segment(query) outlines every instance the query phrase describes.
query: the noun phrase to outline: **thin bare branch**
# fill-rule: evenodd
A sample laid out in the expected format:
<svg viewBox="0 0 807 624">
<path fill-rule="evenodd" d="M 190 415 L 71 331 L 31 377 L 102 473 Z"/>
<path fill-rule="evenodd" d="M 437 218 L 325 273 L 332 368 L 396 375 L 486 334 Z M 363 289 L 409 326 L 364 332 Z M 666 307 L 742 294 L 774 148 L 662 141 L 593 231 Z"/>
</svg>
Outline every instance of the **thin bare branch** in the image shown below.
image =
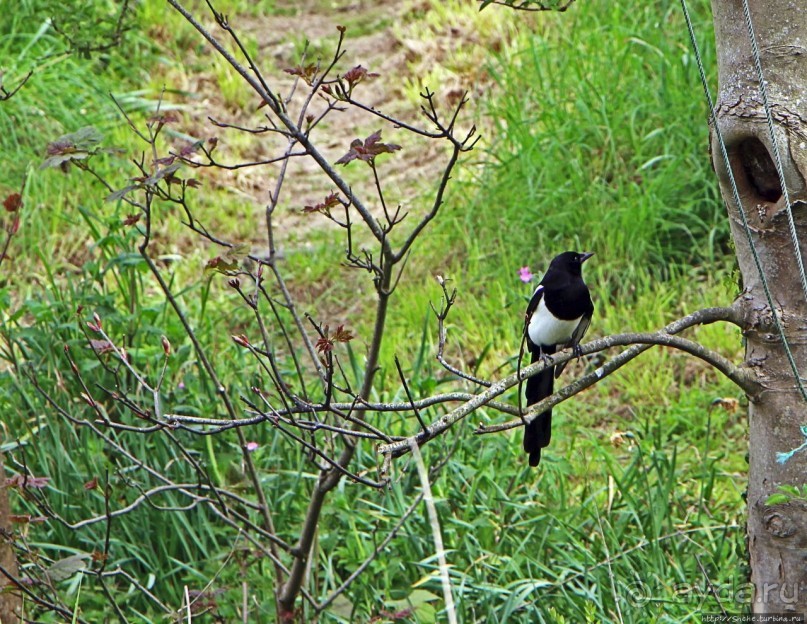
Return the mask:
<svg viewBox="0 0 807 624">
<path fill-rule="evenodd" d="M 564 12 L 573 4 L 575 0 L 566 0 L 565 2 L 551 3 L 545 3 L 534 0 L 523 0 L 519 1 L 513 0 L 479 0 L 483 8 L 488 5 L 497 5 L 506 7 L 511 9 L 532 12 L 544 12 L 549 11 L 560 12 Z"/>
<path fill-rule="evenodd" d="M 313 145 L 303 129 L 298 126 L 286 113 L 274 94 L 270 93 L 252 73 L 239 63 L 219 41 L 189 12 L 182 5 L 178 0 L 167 0 L 208 42 L 227 62 L 230 66 L 246 80 L 259 96 L 264 100 L 292 137 L 302 145 L 323 172 L 352 203 L 378 242 L 384 240 L 384 233 L 383 229 L 370 211 L 359 198 L 355 196 L 349 184 L 338 174 L 336 170 L 318 149 Z"/>
<path fill-rule="evenodd" d="M 448 292 L 446 279 L 438 275 L 437 280 L 443 292 L 441 307 L 439 311 L 431 304 L 432 309 L 436 316 L 438 321 L 438 346 L 436 358 L 441 365 L 448 370 L 459 377 L 465 379 L 483 387 L 490 387 L 492 382 L 481 379 L 469 374 L 450 364 L 445 358 L 444 354 L 447 338 L 447 330 L 445 322 L 456 298 L 457 291 L 454 288 L 450 294 Z"/>
<path fill-rule="evenodd" d="M 588 355 L 619 345 L 634 345 L 598 369 L 532 406 L 524 417 L 500 425 L 486 426 L 480 433 L 504 430 L 521 426 L 530 421 L 538 414 L 589 387 L 639 355 L 654 344 L 675 347 L 704 359 L 748 392 L 753 392 L 756 387 L 752 374 L 735 366 L 718 354 L 712 352 L 698 344 L 672 335 L 694 325 L 709 323 L 722 320 L 740 324 L 741 320 L 737 308 L 708 308 L 691 314 L 670 324 L 655 334 L 623 334 L 595 340 L 580 347 L 579 355 Z M 525 368 L 493 384 L 489 389 L 435 421 L 422 432 L 409 438 L 379 447 L 378 452 L 396 457 L 408 453 L 414 440 L 420 444 L 440 434 L 493 398 L 497 397 L 524 379 L 535 375 L 549 367 L 566 362 L 577 356 L 573 351 L 567 349 Z"/>
<path fill-rule="evenodd" d="M 0 102 L 8 100 L 16 94 L 27 82 L 33 74 L 33 70 L 30 70 L 14 88 L 10 91 L 5 88 L 2 84 L 2 82 L 0 82 Z M 0 72 L 0 81 L 2 80 L 2 75 Z"/>
</svg>

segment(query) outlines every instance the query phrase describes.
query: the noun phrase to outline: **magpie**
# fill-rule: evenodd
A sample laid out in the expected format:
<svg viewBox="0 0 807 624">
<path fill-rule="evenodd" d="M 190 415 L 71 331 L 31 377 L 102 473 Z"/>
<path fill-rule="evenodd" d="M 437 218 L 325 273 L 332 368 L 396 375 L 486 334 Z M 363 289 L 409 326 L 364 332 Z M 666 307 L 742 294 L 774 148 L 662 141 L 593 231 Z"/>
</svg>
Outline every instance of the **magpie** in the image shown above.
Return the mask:
<svg viewBox="0 0 807 624">
<path fill-rule="evenodd" d="M 527 307 L 524 330 L 524 336 L 533 363 L 569 346 L 576 350 L 591 321 L 594 309 L 589 290 L 582 277 L 582 265 L 594 252 L 582 253 L 567 251 L 555 257 L 536 289 Z M 551 436 L 551 409 L 538 414 L 526 427 L 523 446 L 525 452 L 529 454 L 529 465 L 535 467 L 540 463 L 542 449 L 549 445 Z M 526 381 L 526 403 L 530 406 L 553 394 L 553 380 L 559 376 L 565 367 L 564 363 L 546 369 Z"/>
</svg>

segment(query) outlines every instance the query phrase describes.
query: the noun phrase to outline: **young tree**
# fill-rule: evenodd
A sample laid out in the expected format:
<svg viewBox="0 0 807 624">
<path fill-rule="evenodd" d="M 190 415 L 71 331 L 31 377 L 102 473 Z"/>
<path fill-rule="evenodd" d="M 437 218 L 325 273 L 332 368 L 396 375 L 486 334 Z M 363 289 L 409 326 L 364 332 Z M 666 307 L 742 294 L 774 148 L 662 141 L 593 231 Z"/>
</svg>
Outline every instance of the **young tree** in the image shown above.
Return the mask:
<svg viewBox="0 0 807 624">
<path fill-rule="evenodd" d="M 0 452 L 0 624 L 16 624 L 19 620 L 22 601 L 18 591 L 11 591 L 18 574 L 18 568 L 11 538 L 13 534 L 12 517 L 5 480 L 4 461 L 2 452 Z M 12 238 L 19 228 L 19 222 L 22 205 L 22 194 L 15 192 L 5 197 L 2 203 L 4 217 L 2 221 L 3 240 L 0 244 L 0 266 L 6 258 Z M 6 91 L 0 83 L 0 102 L 13 96 L 25 81 L 11 91 Z M 24 180 L 22 184 L 23 190 L 25 185 Z"/>
<path fill-rule="evenodd" d="M 6 487 L 0 487 L 0 566 L 3 570 L 0 574 L 0 624 L 16 624 L 19 620 L 21 604 L 21 597 L 17 591 L 9 591 L 9 587 L 18 576 L 18 572 L 16 558 L 9 538 L 12 534 L 11 514 Z M 2 453 L 0 456 L 0 478 L 4 478 L 4 466 Z"/>
</svg>

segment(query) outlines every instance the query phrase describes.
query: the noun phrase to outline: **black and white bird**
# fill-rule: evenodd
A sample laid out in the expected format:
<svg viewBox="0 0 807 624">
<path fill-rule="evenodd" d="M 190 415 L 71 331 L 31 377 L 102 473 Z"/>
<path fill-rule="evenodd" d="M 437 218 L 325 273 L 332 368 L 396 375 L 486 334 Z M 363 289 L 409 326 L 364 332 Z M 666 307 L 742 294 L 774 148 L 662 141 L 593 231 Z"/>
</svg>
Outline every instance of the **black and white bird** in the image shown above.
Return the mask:
<svg viewBox="0 0 807 624">
<path fill-rule="evenodd" d="M 594 309 L 589 290 L 582 277 L 582 264 L 594 254 L 566 251 L 554 258 L 534 293 L 526 311 L 525 328 L 525 338 L 533 363 L 566 347 L 578 348 L 579 343 L 589 326 Z M 540 463 L 542 449 L 549 445 L 551 436 L 551 409 L 538 414 L 525 428 L 524 449 L 529 455 L 529 466 L 536 466 Z M 526 380 L 526 397 L 527 407 L 553 394 L 553 382 L 565 368 L 565 363 L 547 369 Z"/>
</svg>

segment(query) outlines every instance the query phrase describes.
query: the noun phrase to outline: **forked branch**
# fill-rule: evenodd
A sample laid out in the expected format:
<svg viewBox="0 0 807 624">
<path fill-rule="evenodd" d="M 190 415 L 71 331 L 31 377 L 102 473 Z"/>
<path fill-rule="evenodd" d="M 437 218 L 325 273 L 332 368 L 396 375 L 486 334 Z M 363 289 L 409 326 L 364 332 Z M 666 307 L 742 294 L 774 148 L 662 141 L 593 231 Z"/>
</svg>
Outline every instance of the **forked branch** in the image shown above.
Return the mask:
<svg viewBox="0 0 807 624">
<path fill-rule="evenodd" d="M 752 373 L 733 364 L 727 359 L 695 342 L 674 335 L 689 327 L 719 321 L 726 321 L 742 326 L 742 319 L 736 307 L 702 309 L 672 323 L 655 333 L 629 333 L 605 337 L 580 346 L 580 355 L 590 355 L 617 346 L 632 346 L 605 364 L 531 407 L 524 416 L 501 425 L 480 427 L 476 433 L 486 433 L 514 428 L 529 422 L 538 414 L 571 397 L 603 379 L 654 345 L 668 346 L 691 354 L 707 362 L 726 376 L 747 393 L 752 394 L 758 389 Z M 566 362 L 576 357 L 572 350 L 565 350 L 516 372 L 493 384 L 485 391 L 447 413 L 417 434 L 404 439 L 379 446 L 378 452 L 384 456 L 398 457 L 408 453 L 412 443 L 422 444 L 439 435 L 467 416 L 516 385 L 522 380 L 536 375 L 547 368 Z"/>
</svg>

